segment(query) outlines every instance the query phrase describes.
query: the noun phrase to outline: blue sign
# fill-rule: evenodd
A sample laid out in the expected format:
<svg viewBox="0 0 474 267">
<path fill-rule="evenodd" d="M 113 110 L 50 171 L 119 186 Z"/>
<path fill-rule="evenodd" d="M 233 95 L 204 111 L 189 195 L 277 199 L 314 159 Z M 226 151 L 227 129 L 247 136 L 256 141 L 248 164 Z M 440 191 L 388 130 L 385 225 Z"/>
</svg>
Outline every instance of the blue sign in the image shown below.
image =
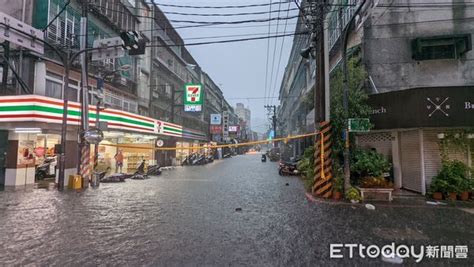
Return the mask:
<svg viewBox="0 0 474 267">
<path fill-rule="evenodd" d="M 210 124 L 213 125 L 221 125 L 221 122 L 222 118 L 221 114 L 211 114 L 210 117 Z"/>
<path fill-rule="evenodd" d="M 268 139 L 271 140 L 275 137 L 275 133 L 274 130 L 271 130 L 269 133 Z"/>
</svg>

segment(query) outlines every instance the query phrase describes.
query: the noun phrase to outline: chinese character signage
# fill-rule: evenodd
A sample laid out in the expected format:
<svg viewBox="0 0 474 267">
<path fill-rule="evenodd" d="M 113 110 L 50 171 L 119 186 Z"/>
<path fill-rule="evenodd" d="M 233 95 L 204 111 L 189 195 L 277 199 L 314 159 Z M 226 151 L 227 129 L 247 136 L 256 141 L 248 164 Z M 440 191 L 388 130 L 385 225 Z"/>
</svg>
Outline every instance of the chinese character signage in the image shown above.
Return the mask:
<svg viewBox="0 0 474 267">
<path fill-rule="evenodd" d="M 222 132 L 222 126 L 220 125 L 210 125 L 210 130 L 211 134 L 221 134 Z"/>
<path fill-rule="evenodd" d="M 229 126 L 228 128 L 228 131 L 231 132 L 235 133 L 238 132 L 239 128 L 239 126 L 231 125 L 233 126 Z"/>
<path fill-rule="evenodd" d="M 184 110 L 187 112 L 198 112 L 202 111 L 203 97 L 202 85 L 200 84 L 187 84 L 185 85 L 184 100 Z"/>
</svg>

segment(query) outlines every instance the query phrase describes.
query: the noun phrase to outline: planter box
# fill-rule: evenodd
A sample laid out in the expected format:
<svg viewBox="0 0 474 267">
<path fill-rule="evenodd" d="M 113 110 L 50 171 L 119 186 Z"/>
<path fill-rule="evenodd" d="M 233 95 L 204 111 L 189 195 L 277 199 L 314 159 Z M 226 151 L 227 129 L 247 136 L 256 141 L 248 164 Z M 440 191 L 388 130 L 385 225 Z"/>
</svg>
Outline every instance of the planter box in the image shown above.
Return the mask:
<svg viewBox="0 0 474 267">
<path fill-rule="evenodd" d="M 366 199 L 365 198 L 365 194 L 369 193 L 370 194 L 388 194 L 388 201 L 392 201 L 393 200 L 392 196 L 393 188 L 362 188 L 358 187 L 359 191 L 360 191 L 362 200 Z"/>
</svg>

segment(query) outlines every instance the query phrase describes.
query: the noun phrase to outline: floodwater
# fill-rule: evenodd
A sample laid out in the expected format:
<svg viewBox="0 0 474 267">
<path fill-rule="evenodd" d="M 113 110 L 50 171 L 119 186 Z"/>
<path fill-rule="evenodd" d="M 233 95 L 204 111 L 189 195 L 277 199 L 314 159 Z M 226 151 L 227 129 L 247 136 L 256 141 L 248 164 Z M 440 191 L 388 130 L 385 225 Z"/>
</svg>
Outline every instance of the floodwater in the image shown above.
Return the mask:
<svg viewBox="0 0 474 267">
<path fill-rule="evenodd" d="M 143 266 L 223 265 L 284 266 L 323 264 L 373 264 L 379 266 L 383 263 L 380 258 L 373 259 L 349 258 L 346 252 L 344 259 L 330 259 L 329 244 L 334 243 L 378 244 L 383 245 L 393 243 L 411 245 L 468 245 L 471 251 L 468 259 L 453 261 L 442 259 L 435 262 L 441 264 L 455 263 L 471 265 L 474 257 L 474 215 L 454 208 L 376 206 L 376 211 L 370 211 L 359 205 L 311 202 L 305 196 L 302 183 L 297 177 L 282 177 L 278 175 L 276 162 L 261 163 L 259 155 L 243 155 L 201 166 L 180 167 L 175 170 L 165 171 L 161 176 L 141 181 L 128 180 L 120 184 L 101 184 L 100 188 L 78 193 L 39 189 L 28 191 L 0 192 L 0 265 L 97 266 L 116 266 L 120 265 Z"/>
</svg>

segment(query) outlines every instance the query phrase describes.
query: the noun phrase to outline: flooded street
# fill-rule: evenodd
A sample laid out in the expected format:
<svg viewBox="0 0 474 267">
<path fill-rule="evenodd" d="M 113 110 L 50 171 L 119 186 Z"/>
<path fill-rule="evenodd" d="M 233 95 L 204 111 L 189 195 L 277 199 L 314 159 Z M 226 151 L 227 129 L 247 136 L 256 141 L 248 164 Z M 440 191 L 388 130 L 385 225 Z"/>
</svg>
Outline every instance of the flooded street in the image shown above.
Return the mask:
<svg viewBox="0 0 474 267">
<path fill-rule="evenodd" d="M 141 181 L 128 180 L 120 184 L 102 184 L 98 190 L 89 189 L 83 193 L 40 190 L 24 192 L 0 192 L 0 265 L 26 265 L 30 264 L 62 266 L 131 265 L 251 265 L 258 266 L 291 265 L 359 263 L 382 264 L 380 258 L 370 260 L 361 258 L 337 260 L 329 258 L 329 243 L 388 244 L 393 243 L 411 245 L 467 245 L 474 248 L 474 215 L 455 208 L 403 207 L 378 206 L 373 212 L 360 205 L 319 203 L 309 201 L 305 196 L 302 182 L 294 177 L 279 177 L 275 162 L 260 163 L 260 155 L 247 155 L 214 162 L 205 166 L 183 167 L 164 172 L 161 176 Z M 438 259 L 438 263 L 449 263 L 449 260 Z M 456 263 L 467 264 L 471 258 Z"/>
</svg>

